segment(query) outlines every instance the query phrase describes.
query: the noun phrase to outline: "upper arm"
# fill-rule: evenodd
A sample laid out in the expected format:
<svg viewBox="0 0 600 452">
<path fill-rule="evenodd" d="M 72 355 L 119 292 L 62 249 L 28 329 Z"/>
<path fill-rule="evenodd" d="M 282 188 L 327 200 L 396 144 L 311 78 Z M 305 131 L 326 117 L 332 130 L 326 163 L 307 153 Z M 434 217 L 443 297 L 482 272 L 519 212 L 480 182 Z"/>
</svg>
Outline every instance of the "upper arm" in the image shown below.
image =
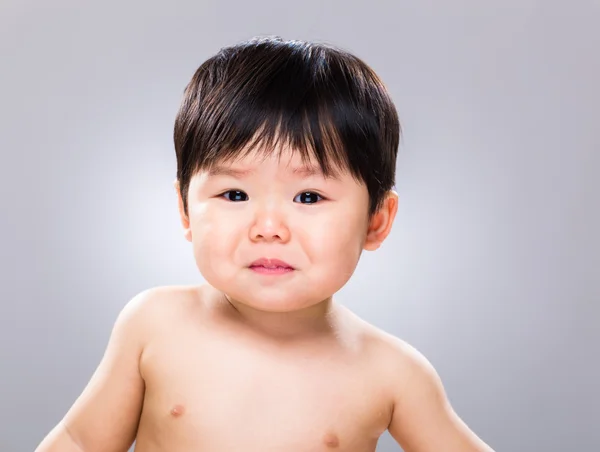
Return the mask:
<svg viewBox="0 0 600 452">
<path fill-rule="evenodd" d="M 105 452 L 124 452 L 130 447 L 135 438 L 142 407 L 145 389 L 145 385 L 139 369 L 139 362 L 145 341 L 148 319 L 148 303 L 157 296 L 153 288 L 136 295 L 120 313 L 113 327 L 103 358 L 84 390 L 67 413 L 62 422 L 75 443 L 86 452 L 100 451 Z"/>
<path fill-rule="evenodd" d="M 475 435 L 459 417 L 454 411 L 449 402 L 439 375 L 429 361 L 412 347 L 408 346 L 406 351 L 409 373 L 404 384 L 398 386 L 395 395 L 392 419 L 388 429 L 390 433 L 406 452 L 431 452 L 435 451 L 460 452 L 493 452 L 491 448 Z"/>
</svg>

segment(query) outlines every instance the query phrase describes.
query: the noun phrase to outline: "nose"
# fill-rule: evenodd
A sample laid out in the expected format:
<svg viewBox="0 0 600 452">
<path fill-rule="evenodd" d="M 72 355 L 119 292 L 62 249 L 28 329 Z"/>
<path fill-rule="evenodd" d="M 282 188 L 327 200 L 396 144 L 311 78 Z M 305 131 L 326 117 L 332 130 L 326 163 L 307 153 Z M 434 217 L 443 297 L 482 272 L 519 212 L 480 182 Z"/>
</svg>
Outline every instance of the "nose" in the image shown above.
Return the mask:
<svg viewBox="0 0 600 452">
<path fill-rule="evenodd" d="M 276 206 L 265 206 L 258 209 L 255 216 L 255 220 L 252 225 L 249 232 L 251 241 L 262 241 L 271 242 L 278 241 L 284 243 L 290 240 L 290 231 L 284 217 L 283 212 Z"/>
</svg>

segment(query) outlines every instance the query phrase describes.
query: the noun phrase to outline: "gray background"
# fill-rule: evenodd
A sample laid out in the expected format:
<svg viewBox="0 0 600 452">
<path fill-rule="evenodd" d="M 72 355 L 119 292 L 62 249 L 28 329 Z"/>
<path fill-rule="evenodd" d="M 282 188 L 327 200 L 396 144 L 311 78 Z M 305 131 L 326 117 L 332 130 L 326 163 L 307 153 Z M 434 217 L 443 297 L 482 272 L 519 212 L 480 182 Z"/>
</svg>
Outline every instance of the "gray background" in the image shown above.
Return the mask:
<svg viewBox="0 0 600 452">
<path fill-rule="evenodd" d="M 440 373 L 453 406 L 470 427 L 498 451 L 600 451 L 599 327 L 600 319 L 600 179 L 600 1 L 483 1 L 355 2 L 314 1 L 190 2 L 104 2 L 2 0 L 0 11 L 0 184 L 1 192 L 0 241 L 0 451 L 31 451 L 60 419 L 84 387 L 100 359 L 117 313 L 134 294 L 150 286 L 201 283 L 188 242 L 182 237 L 172 185 L 176 172 L 171 130 L 183 88 L 199 64 L 223 46 L 260 34 L 279 34 L 286 38 L 323 40 L 347 48 L 366 60 L 384 78 L 398 107 L 405 133 L 398 162 L 399 213 L 391 237 L 378 252 L 364 254 L 355 275 L 338 299 L 372 323 L 410 342 L 427 356 Z M 382 437 L 378 452 L 399 450 L 387 434 Z"/>
</svg>

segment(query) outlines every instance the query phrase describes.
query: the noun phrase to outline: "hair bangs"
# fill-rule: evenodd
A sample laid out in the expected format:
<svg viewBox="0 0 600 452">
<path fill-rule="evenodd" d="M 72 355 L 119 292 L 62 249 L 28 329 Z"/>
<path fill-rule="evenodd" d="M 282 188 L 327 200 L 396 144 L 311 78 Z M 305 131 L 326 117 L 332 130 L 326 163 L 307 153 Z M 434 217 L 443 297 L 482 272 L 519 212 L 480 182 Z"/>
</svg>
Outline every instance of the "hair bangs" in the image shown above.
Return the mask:
<svg viewBox="0 0 600 452">
<path fill-rule="evenodd" d="M 261 158 L 276 155 L 279 159 L 287 152 L 299 154 L 304 164 L 318 165 L 326 178 L 347 170 L 357 181 L 366 183 L 369 193 L 371 214 L 378 208 L 386 191 L 394 185 L 395 164 L 400 131 L 398 117 L 392 101 L 383 84 L 371 68 L 357 57 L 343 50 L 324 44 L 301 41 L 285 41 L 277 36 L 253 39 L 221 50 L 199 67 L 188 84 L 175 122 L 174 137 L 178 165 L 177 174 L 187 211 L 187 192 L 191 176 L 222 162 L 233 161 L 252 155 Z"/>
<path fill-rule="evenodd" d="M 298 153 L 304 163 L 316 163 L 325 176 L 334 176 L 340 171 L 349 170 L 356 178 L 360 176 L 356 165 L 352 165 L 344 148 L 349 139 L 343 139 L 342 134 L 352 128 L 353 124 L 348 123 L 351 116 L 347 111 L 339 111 L 345 97 L 343 93 L 332 91 L 329 82 L 320 73 L 319 65 L 307 66 L 303 61 L 296 65 L 292 54 L 280 70 L 275 73 L 265 70 L 257 74 L 248 73 L 246 77 L 227 81 L 218 90 L 223 94 L 219 102 L 207 103 L 196 123 L 194 145 L 197 150 L 197 160 L 193 164 L 193 172 L 209 168 L 218 163 L 237 160 L 251 155 L 266 158 L 274 154 L 279 158 L 286 152 Z"/>
</svg>

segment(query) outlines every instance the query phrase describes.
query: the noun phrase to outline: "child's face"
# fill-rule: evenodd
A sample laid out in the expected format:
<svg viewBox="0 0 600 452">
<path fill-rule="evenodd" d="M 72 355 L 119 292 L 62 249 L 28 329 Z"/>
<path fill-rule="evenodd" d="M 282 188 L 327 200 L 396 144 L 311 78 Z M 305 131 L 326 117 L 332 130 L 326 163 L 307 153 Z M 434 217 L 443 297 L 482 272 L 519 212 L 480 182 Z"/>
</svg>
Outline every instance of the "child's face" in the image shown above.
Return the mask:
<svg viewBox="0 0 600 452">
<path fill-rule="evenodd" d="M 203 170 L 191 179 L 188 197 L 188 219 L 182 217 L 187 239 L 192 242 L 197 266 L 207 282 L 238 302 L 257 310 L 278 312 L 291 311 L 312 306 L 330 297 L 347 282 L 355 269 L 364 246 L 369 226 L 368 209 L 369 200 L 367 188 L 344 171 L 335 179 L 327 179 L 318 173 L 314 174 L 294 170 L 303 167 L 300 156 L 288 152 L 278 161 L 276 154 L 265 159 L 253 156 L 218 166 L 223 170 L 210 174 Z M 294 270 L 279 274 L 264 274 L 250 265 L 259 258 L 277 259 L 288 263 Z"/>
</svg>

